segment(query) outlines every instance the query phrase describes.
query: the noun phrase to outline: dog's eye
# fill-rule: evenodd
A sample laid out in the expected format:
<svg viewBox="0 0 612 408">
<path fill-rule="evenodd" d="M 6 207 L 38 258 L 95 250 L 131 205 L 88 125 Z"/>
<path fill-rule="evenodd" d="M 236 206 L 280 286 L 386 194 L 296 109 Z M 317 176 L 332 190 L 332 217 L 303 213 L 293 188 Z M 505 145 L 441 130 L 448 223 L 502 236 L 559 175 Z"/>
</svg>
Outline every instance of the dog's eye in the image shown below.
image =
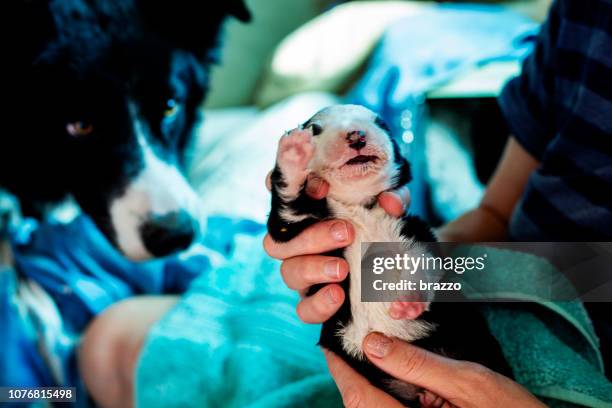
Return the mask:
<svg viewBox="0 0 612 408">
<path fill-rule="evenodd" d="M 180 105 L 177 101 L 173 99 L 169 99 L 166 103 L 166 105 L 163 114 L 165 118 L 170 118 L 176 115 L 177 112 L 179 111 Z"/>
<path fill-rule="evenodd" d="M 66 125 L 66 130 L 68 134 L 74 137 L 82 137 L 87 136 L 93 132 L 93 124 L 81 121 L 77 121 L 75 122 L 71 122 Z"/>
</svg>

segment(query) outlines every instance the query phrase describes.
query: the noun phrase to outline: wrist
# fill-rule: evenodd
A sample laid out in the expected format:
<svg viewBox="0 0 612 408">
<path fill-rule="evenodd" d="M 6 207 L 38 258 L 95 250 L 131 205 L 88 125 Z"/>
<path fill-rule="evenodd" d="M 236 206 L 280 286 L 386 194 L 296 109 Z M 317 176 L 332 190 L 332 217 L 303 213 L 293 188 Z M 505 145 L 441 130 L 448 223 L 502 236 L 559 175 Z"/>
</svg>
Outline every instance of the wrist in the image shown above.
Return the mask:
<svg viewBox="0 0 612 408">
<path fill-rule="evenodd" d="M 505 241 L 507 238 L 507 221 L 494 212 L 489 207 L 481 205 L 447 224 L 435 230 L 435 234 L 440 242 L 474 242 L 497 241 Z"/>
</svg>

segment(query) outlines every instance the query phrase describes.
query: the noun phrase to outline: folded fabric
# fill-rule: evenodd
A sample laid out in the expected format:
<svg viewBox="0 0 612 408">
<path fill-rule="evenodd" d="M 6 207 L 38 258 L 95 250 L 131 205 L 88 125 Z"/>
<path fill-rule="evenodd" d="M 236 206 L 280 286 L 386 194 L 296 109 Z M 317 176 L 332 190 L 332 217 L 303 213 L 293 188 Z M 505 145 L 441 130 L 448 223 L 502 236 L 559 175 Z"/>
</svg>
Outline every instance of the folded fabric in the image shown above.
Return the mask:
<svg viewBox="0 0 612 408">
<path fill-rule="evenodd" d="M 578 301 L 551 301 L 551 286 L 558 298 L 573 298 L 576 292 L 571 285 L 550 262 L 533 254 L 481 246 L 471 246 L 457 248 L 455 256 L 466 256 L 487 253 L 487 267 L 481 272 L 474 270 L 462 277 L 462 281 L 469 286 L 464 294 L 473 299 L 505 299 L 512 303 L 492 303 L 482 307 L 486 319 L 493 334 L 499 342 L 505 356 L 512 368 L 516 380 L 552 407 L 584 406 L 601 408 L 612 407 L 612 383 L 604 376 L 602 359 L 599 349 L 599 342 L 584 306 Z"/>
<path fill-rule="evenodd" d="M 550 310 L 543 302 L 538 308 L 523 304 L 505 305 L 497 304 L 484 307 L 486 317 L 493 335 L 498 339 L 504 354 L 512 368 L 516 380 L 551 407 L 560 407 L 581 406 L 597 408 L 612 408 L 612 385 L 603 374 L 598 353 L 589 340 L 590 336 L 580 331 L 590 326 L 584 308 L 579 304 L 553 304 Z"/>
<path fill-rule="evenodd" d="M 124 257 L 97 228 L 91 219 L 82 213 L 68 223 L 51 221 L 40 223 L 32 219 L 23 219 L 11 234 L 15 266 L 24 278 L 30 279 L 38 284 L 54 299 L 66 324 L 75 332 L 80 332 L 93 316 L 97 314 L 113 303 L 136 294 L 178 293 L 184 291 L 192 280 L 198 275 L 211 268 L 211 262 L 207 255 L 198 253 L 199 248 L 194 248 L 193 252 L 142 262 L 133 262 Z"/>
<path fill-rule="evenodd" d="M 4 224 L 7 231 L 0 235 L 0 250 L 4 250 L 7 243 L 11 243 L 9 264 L 0 264 L 0 332 L 7 334 L 0 337 L 0 385 L 61 386 L 77 386 L 78 406 L 88 406 L 87 394 L 79 375 L 76 353 L 82 331 L 92 318 L 111 305 L 123 299 L 140 294 L 181 293 L 197 275 L 206 273 L 222 261 L 230 252 L 235 232 L 261 232 L 261 225 L 246 220 L 238 221 L 221 217 L 208 217 L 209 227 L 201 243 L 180 254 L 144 262 L 131 262 L 118 252 L 96 227 L 90 218 L 82 214 L 68 222 L 51 221 L 39 223 L 28 218 Z"/>
</svg>

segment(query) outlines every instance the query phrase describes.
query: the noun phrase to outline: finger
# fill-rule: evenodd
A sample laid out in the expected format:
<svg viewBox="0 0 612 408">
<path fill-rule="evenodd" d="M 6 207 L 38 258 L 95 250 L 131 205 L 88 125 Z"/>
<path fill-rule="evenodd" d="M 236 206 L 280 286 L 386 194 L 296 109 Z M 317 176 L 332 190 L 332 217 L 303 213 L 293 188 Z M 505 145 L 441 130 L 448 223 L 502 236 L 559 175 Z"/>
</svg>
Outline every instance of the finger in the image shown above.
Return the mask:
<svg viewBox="0 0 612 408">
<path fill-rule="evenodd" d="M 330 372 L 335 381 L 343 400 L 344 406 L 349 408 L 360 407 L 379 407 L 388 408 L 403 407 L 400 403 L 389 395 L 372 385 L 363 377 L 356 372 L 344 361 L 332 352 L 324 351 Z"/>
<path fill-rule="evenodd" d="M 410 201 L 410 195 L 409 191 L 407 187 L 403 187 L 393 192 L 385 192 L 381 193 L 378 197 L 378 202 L 381 207 L 390 215 L 396 217 L 400 217 L 405 214 L 406 209 L 409 205 Z"/>
<path fill-rule="evenodd" d="M 268 191 L 271 191 L 272 187 L 272 183 L 271 179 L 272 171 L 269 171 L 266 176 L 265 183 L 266 187 Z"/>
<path fill-rule="evenodd" d="M 329 189 L 329 185 L 327 182 L 320 178 L 311 174 L 307 177 L 306 189 L 306 193 L 311 197 L 317 199 L 322 199 L 327 196 Z"/>
<path fill-rule="evenodd" d="M 285 260 L 281 265 L 281 275 L 286 285 L 290 288 L 296 290 L 301 291 L 315 284 L 341 281 L 345 279 L 348 273 L 348 264 L 344 259 L 335 257 L 316 255 L 309 255 L 307 256 L 299 256 Z"/>
<path fill-rule="evenodd" d="M 312 295 L 304 298 L 298 303 L 296 311 L 299 318 L 305 323 L 318 324 L 326 321 L 336 313 L 344 301 L 345 297 L 344 291 L 338 284 L 330 284 L 322 288 Z"/>
<path fill-rule="evenodd" d="M 315 254 L 324 253 L 335 249 L 344 247 L 350 244 L 354 237 L 354 230 L 351 224 L 345 221 L 337 220 L 328 220 L 310 226 L 293 239 L 285 243 L 276 242 L 267 234 L 264 240 L 264 250 L 272 257 L 278 259 L 285 259 L 300 255 Z"/>
<path fill-rule="evenodd" d="M 379 333 L 371 333 L 364 339 L 364 349 L 371 362 L 394 377 L 424 388 L 447 400 L 452 399 L 456 400 L 458 396 L 462 396 L 466 391 L 462 376 L 467 363 L 443 357 L 399 340 L 386 337 Z"/>
</svg>

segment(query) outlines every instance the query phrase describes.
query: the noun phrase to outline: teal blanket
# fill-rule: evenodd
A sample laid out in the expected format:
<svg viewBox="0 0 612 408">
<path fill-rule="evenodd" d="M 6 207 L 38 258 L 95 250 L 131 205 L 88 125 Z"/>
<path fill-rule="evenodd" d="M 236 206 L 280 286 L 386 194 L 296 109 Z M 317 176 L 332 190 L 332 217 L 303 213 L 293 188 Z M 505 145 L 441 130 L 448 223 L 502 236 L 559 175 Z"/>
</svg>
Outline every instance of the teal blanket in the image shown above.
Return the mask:
<svg viewBox="0 0 612 408">
<path fill-rule="evenodd" d="M 137 371 L 136 397 L 138 407 L 287 407 L 303 406 L 314 407 L 341 406 L 341 401 L 327 370 L 323 356 L 316 345 L 320 327 L 300 323 L 295 316 L 296 295 L 286 289 L 278 272 L 278 263 L 267 258 L 261 247 L 262 236 L 237 234 L 229 262 L 221 259 L 213 272 L 199 278 L 178 304 L 153 329 L 146 342 Z M 597 340 L 582 304 L 539 302 L 531 303 L 492 304 L 483 308 L 493 334 L 497 337 L 518 381 L 551 406 L 566 407 L 571 406 L 612 407 L 612 384 L 603 376 Z M 528 274 L 549 266 L 530 256 L 508 262 L 508 253 L 489 253 L 489 262 L 499 262 L 497 278 L 520 283 L 520 270 Z"/>
<path fill-rule="evenodd" d="M 262 250 L 263 235 L 235 234 L 230 262 L 221 262 L 210 272 L 195 281 L 182 299 L 152 330 L 144 347 L 137 371 L 136 393 L 137 407 L 316 407 L 341 406 L 341 401 L 332 380 L 328 374 L 323 356 L 316 344 L 321 327 L 301 323 L 296 316 L 297 295 L 287 289 L 280 278 L 278 262 L 271 260 Z"/>
</svg>

